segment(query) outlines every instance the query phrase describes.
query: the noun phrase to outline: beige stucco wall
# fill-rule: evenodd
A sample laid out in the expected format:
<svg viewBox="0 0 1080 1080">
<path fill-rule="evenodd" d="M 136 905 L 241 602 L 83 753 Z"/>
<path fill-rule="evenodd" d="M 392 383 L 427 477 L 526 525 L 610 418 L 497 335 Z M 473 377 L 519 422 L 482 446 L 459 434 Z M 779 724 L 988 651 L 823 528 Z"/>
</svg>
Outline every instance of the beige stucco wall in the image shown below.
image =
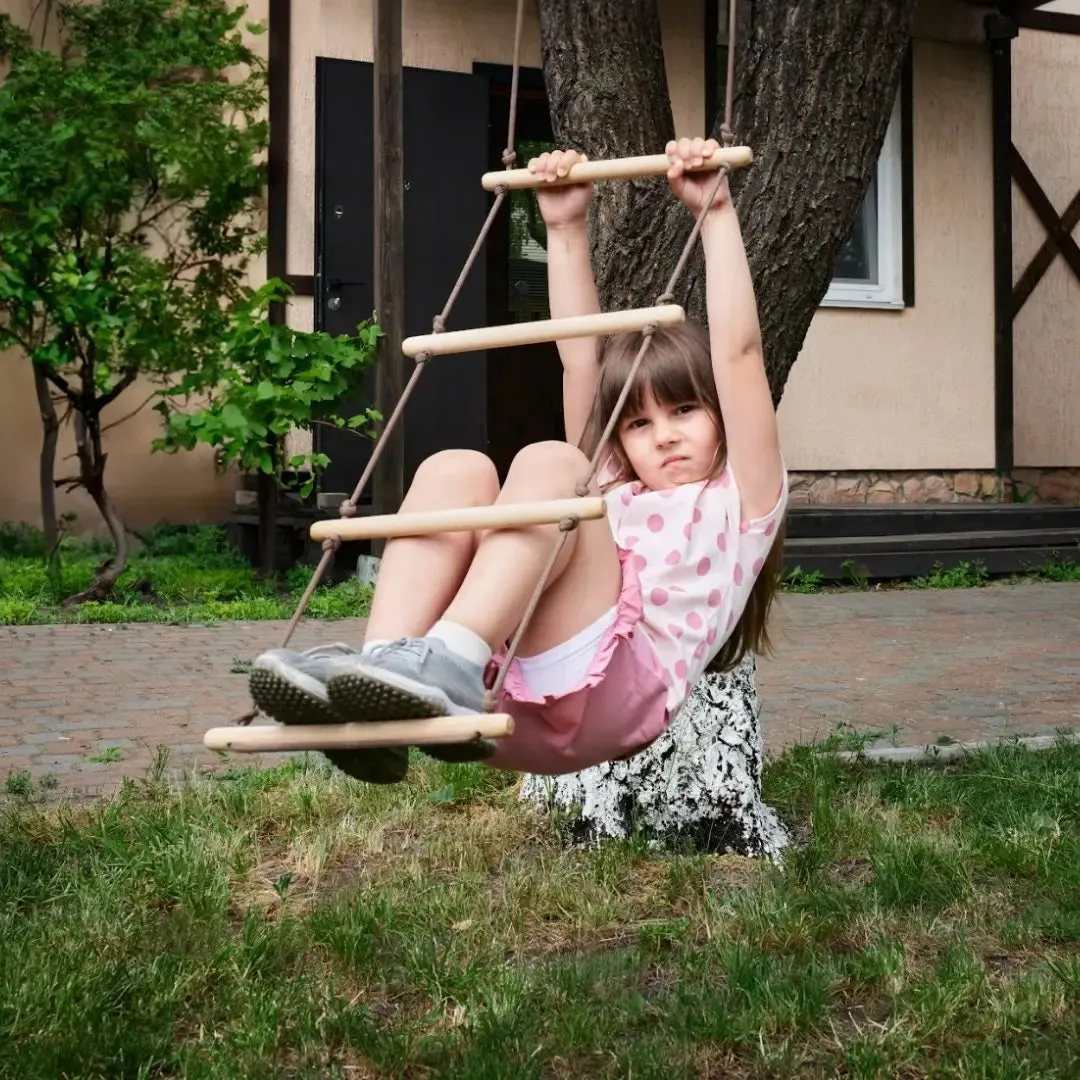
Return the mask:
<svg viewBox="0 0 1080 1080">
<path fill-rule="evenodd" d="M 916 40 L 913 61 L 915 306 L 901 311 L 824 308 L 815 316 L 802 353 L 792 372 L 779 410 L 788 465 L 795 470 L 903 470 L 993 467 L 994 457 L 993 404 L 993 284 L 990 69 L 985 47 Z"/>
<path fill-rule="evenodd" d="M 1014 330 L 1015 464 L 1028 467 L 1080 466 L 1080 283 L 1059 254 L 1016 318 Z M 1022 30 L 1013 48 L 1014 142 L 1059 215 L 1080 191 L 1080 37 Z M 1014 278 L 1018 280 L 1046 238 L 1047 232 L 1014 182 Z M 1069 0 L 1048 6 L 1048 10 L 1080 15 L 1080 0 Z"/>
</svg>

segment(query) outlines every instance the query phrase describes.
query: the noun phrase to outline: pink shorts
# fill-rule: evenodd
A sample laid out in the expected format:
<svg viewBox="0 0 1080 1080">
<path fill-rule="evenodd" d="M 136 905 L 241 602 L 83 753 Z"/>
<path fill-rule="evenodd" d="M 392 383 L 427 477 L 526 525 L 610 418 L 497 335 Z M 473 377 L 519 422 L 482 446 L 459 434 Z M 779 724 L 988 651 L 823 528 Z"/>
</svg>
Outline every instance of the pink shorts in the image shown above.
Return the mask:
<svg viewBox="0 0 1080 1080">
<path fill-rule="evenodd" d="M 512 715 L 516 728 L 511 736 L 497 741 L 497 751 L 485 764 L 502 769 L 543 774 L 569 774 L 608 761 L 630 756 L 652 743 L 668 726 L 667 691 L 652 644 L 639 626 L 642 610 L 640 583 L 625 551 L 620 550 L 622 584 L 613 625 L 605 632 L 587 674 L 579 685 L 565 694 L 537 696 L 530 691 L 515 660 L 510 666 L 497 710 Z M 505 657 L 505 648 L 494 656 L 487 673 L 488 686 L 493 685 L 497 669 Z"/>
</svg>

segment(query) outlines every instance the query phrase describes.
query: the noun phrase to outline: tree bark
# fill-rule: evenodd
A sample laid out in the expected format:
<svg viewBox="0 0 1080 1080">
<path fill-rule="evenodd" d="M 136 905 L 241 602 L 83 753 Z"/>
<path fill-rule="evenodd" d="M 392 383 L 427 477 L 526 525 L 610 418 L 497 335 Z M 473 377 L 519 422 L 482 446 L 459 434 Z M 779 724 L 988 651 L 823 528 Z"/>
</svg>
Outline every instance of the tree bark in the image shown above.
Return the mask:
<svg viewBox="0 0 1080 1080">
<path fill-rule="evenodd" d="M 878 159 L 899 85 L 916 0 L 742 0 L 736 47 L 736 93 L 733 107 L 736 142 L 753 147 L 755 165 L 733 176 L 732 185 L 757 295 L 770 380 L 777 403 L 819 303 L 829 287 L 834 262 L 853 224 Z M 538 0 L 544 73 L 556 142 L 599 158 L 662 152 L 674 132 L 656 0 Z M 647 305 L 662 291 L 692 226 L 690 215 L 672 199 L 664 178 L 597 185 L 592 225 L 598 288 L 604 308 Z M 704 320 L 703 278 L 700 252 L 688 264 L 675 295 L 693 317 Z"/>
<path fill-rule="evenodd" d="M 83 487 L 93 500 L 108 528 L 115 547 L 115 554 L 97 567 L 94 579 L 86 589 L 67 598 L 62 605 L 71 610 L 86 601 L 103 601 L 108 599 L 116 582 L 126 568 L 128 548 L 126 528 L 108 495 L 104 482 L 105 469 L 107 458 L 102 446 L 99 414 L 88 409 L 76 412 L 74 420 L 76 451 L 80 465 L 79 486 Z"/>
<path fill-rule="evenodd" d="M 59 525 L 56 508 L 55 486 L 55 464 L 60 426 L 48 379 L 39 366 L 34 363 L 33 370 L 34 382 L 43 429 L 43 435 L 39 467 L 39 488 L 46 561 L 54 587 L 59 587 Z"/>
<path fill-rule="evenodd" d="M 606 838 L 625 838 L 636 832 L 665 847 L 688 845 L 697 850 L 776 858 L 791 840 L 787 829 L 760 797 L 763 755 L 753 657 L 748 655 L 731 674 L 703 678 L 668 730 L 648 748 L 627 761 L 610 762 L 575 774 L 554 777 L 527 775 L 521 797 L 552 813 L 571 842 L 592 845 Z"/>
<path fill-rule="evenodd" d="M 916 0 L 742 0 L 739 9 L 733 127 L 737 143 L 752 146 L 756 163 L 731 179 L 755 287 L 770 383 L 777 404 L 877 164 L 899 86 Z M 560 808 L 577 839 L 621 835 L 636 826 L 658 841 L 688 839 L 705 848 L 775 856 L 788 839 L 772 811 L 760 803 L 761 739 L 752 656 L 733 672 L 704 675 L 664 738 L 633 759 L 557 779 L 526 776 L 521 795 L 541 807 Z M 599 159 L 661 152 L 675 135 L 656 0 L 538 0 L 544 74 L 556 143 Z M 663 292 L 693 225 L 691 217 L 672 197 L 665 178 L 598 184 L 591 219 L 591 241 L 601 303 L 605 310 L 648 305 Z M 703 261 L 697 248 L 673 291 L 692 318 L 705 322 Z M 720 134 L 719 118 L 711 118 L 712 134 Z"/>
<path fill-rule="evenodd" d="M 258 549 L 258 568 L 260 576 L 267 579 L 273 579 L 277 568 L 277 548 L 278 544 L 277 529 L 278 485 L 275 476 L 260 471 L 256 474 Z M 271 435 L 268 439 L 269 451 L 276 461 L 279 450 L 276 438 Z"/>
</svg>

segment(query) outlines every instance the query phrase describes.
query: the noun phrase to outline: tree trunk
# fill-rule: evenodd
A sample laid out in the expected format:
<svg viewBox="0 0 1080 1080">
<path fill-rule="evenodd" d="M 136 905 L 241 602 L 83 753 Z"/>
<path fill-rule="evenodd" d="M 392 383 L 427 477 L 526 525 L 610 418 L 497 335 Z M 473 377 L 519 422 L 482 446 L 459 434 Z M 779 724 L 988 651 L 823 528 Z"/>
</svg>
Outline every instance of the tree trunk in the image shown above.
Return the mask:
<svg viewBox="0 0 1080 1080">
<path fill-rule="evenodd" d="M 108 528 L 115 547 L 114 555 L 97 567 L 94 579 L 86 589 L 66 599 L 63 606 L 69 610 L 84 602 L 107 600 L 116 582 L 126 568 L 127 552 L 127 530 L 107 494 L 104 482 L 104 476 L 107 457 L 102 446 L 99 414 L 89 411 L 76 411 L 74 421 L 77 456 L 80 464 L 79 486 L 83 487 L 93 500 Z"/>
<path fill-rule="evenodd" d="M 753 147 L 755 165 L 734 175 L 732 185 L 756 290 L 770 380 L 778 401 L 876 166 L 899 85 L 916 0 L 741 0 L 737 44 L 734 126 L 737 142 Z M 538 0 L 544 72 L 556 143 L 581 150 L 594 159 L 660 152 L 674 133 L 656 0 Z M 662 290 L 693 224 L 690 216 L 670 195 L 665 178 L 598 184 L 593 221 L 593 244 L 599 292 L 604 309 L 651 303 Z M 703 276 L 699 251 L 684 273 L 675 295 L 692 316 L 704 320 Z"/>
<path fill-rule="evenodd" d="M 756 163 L 733 177 L 732 186 L 755 286 L 770 382 L 777 404 L 876 166 L 897 93 L 916 0 L 741 0 L 732 124 L 738 143 L 752 146 Z M 775 855 L 787 840 L 773 813 L 760 803 L 760 747 L 753 657 L 732 673 L 704 676 L 665 737 L 630 762 L 610 764 L 556 780 L 526 776 L 522 797 L 567 811 L 578 836 L 623 835 L 633 821 L 655 839 L 691 838 L 706 847 Z M 556 142 L 599 159 L 661 152 L 674 131 L 656 0 L 538 0 L 544 75 Z M 662 293 L 693 225 L 690 215 L 672 198 L 665 178 L 598 184 L 591 223 L 593 255 L 601 304 L 606 309 L 648 305 Z M 705 321 L 703 264 L 698 248 L 673 291 L 692 317 Z"/>
<path fill-rule="evenodd" d="M 60 580 L 59 549 L 60 533 L 56 507 L 55 461 L 59 436 L 60 424 L 48 379 L 38 365 L 33 364 L 34 382 L 43 429 L 39 468 L 39 489 L 46 562 L 50 579 L 55 590 L 59 590 Z"/>
<path fill-rule="evenodd" d="M 258 553 L 259 575 L 269 580 L 276 573 L 277 553 L 277 509 L 278 489 L 275 476 L 259 471 L 256 475 L 257 505 Z"/>
<path fill-rule="evenodd" d="M 723 677 L 708 675 L 702 679 L 668 730 L 646 750 L 627 761 L 606 763 L 579 773 L 555 777 L 527 775 L 521 797 L 553 813 L 573 842 L 591 844 L 605 838 L 622 838 L 637 832 L 666 847 L 688 844 L 697 850 L 777 857 L 790 840 L 788 832 L 772 809 L 760 802 L 762 747 L 752 656 L 747 656 L 734 671 Z"/>
</svg>

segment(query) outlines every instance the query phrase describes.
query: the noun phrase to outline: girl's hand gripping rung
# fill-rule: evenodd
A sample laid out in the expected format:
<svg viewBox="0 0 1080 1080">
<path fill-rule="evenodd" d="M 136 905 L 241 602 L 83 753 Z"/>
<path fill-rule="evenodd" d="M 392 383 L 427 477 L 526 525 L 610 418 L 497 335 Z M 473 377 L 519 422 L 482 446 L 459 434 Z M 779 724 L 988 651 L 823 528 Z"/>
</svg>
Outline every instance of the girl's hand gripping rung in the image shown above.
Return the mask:
<svg viewBox="0 0 1080 1080">
<path fill-rule="evenodd" d="M 572 166 L 565 177 L 549 180 L 532 172 L 528 168 L 484 173 L 481 182 L 484 190 L 493 191 L 503 186 L 511 190 L 566 185 L 579 183 L 666 175 L 672 163 L 666 155 L 658 154 L 606 160 L 581 162 Z M 701 171 L 714 170 L 725 164 L 732 169 L 749 167 L 754 159 L 750 147 L 739 146 L 719 149 L 699 166 L 686 171 Z"/>
</svg>

